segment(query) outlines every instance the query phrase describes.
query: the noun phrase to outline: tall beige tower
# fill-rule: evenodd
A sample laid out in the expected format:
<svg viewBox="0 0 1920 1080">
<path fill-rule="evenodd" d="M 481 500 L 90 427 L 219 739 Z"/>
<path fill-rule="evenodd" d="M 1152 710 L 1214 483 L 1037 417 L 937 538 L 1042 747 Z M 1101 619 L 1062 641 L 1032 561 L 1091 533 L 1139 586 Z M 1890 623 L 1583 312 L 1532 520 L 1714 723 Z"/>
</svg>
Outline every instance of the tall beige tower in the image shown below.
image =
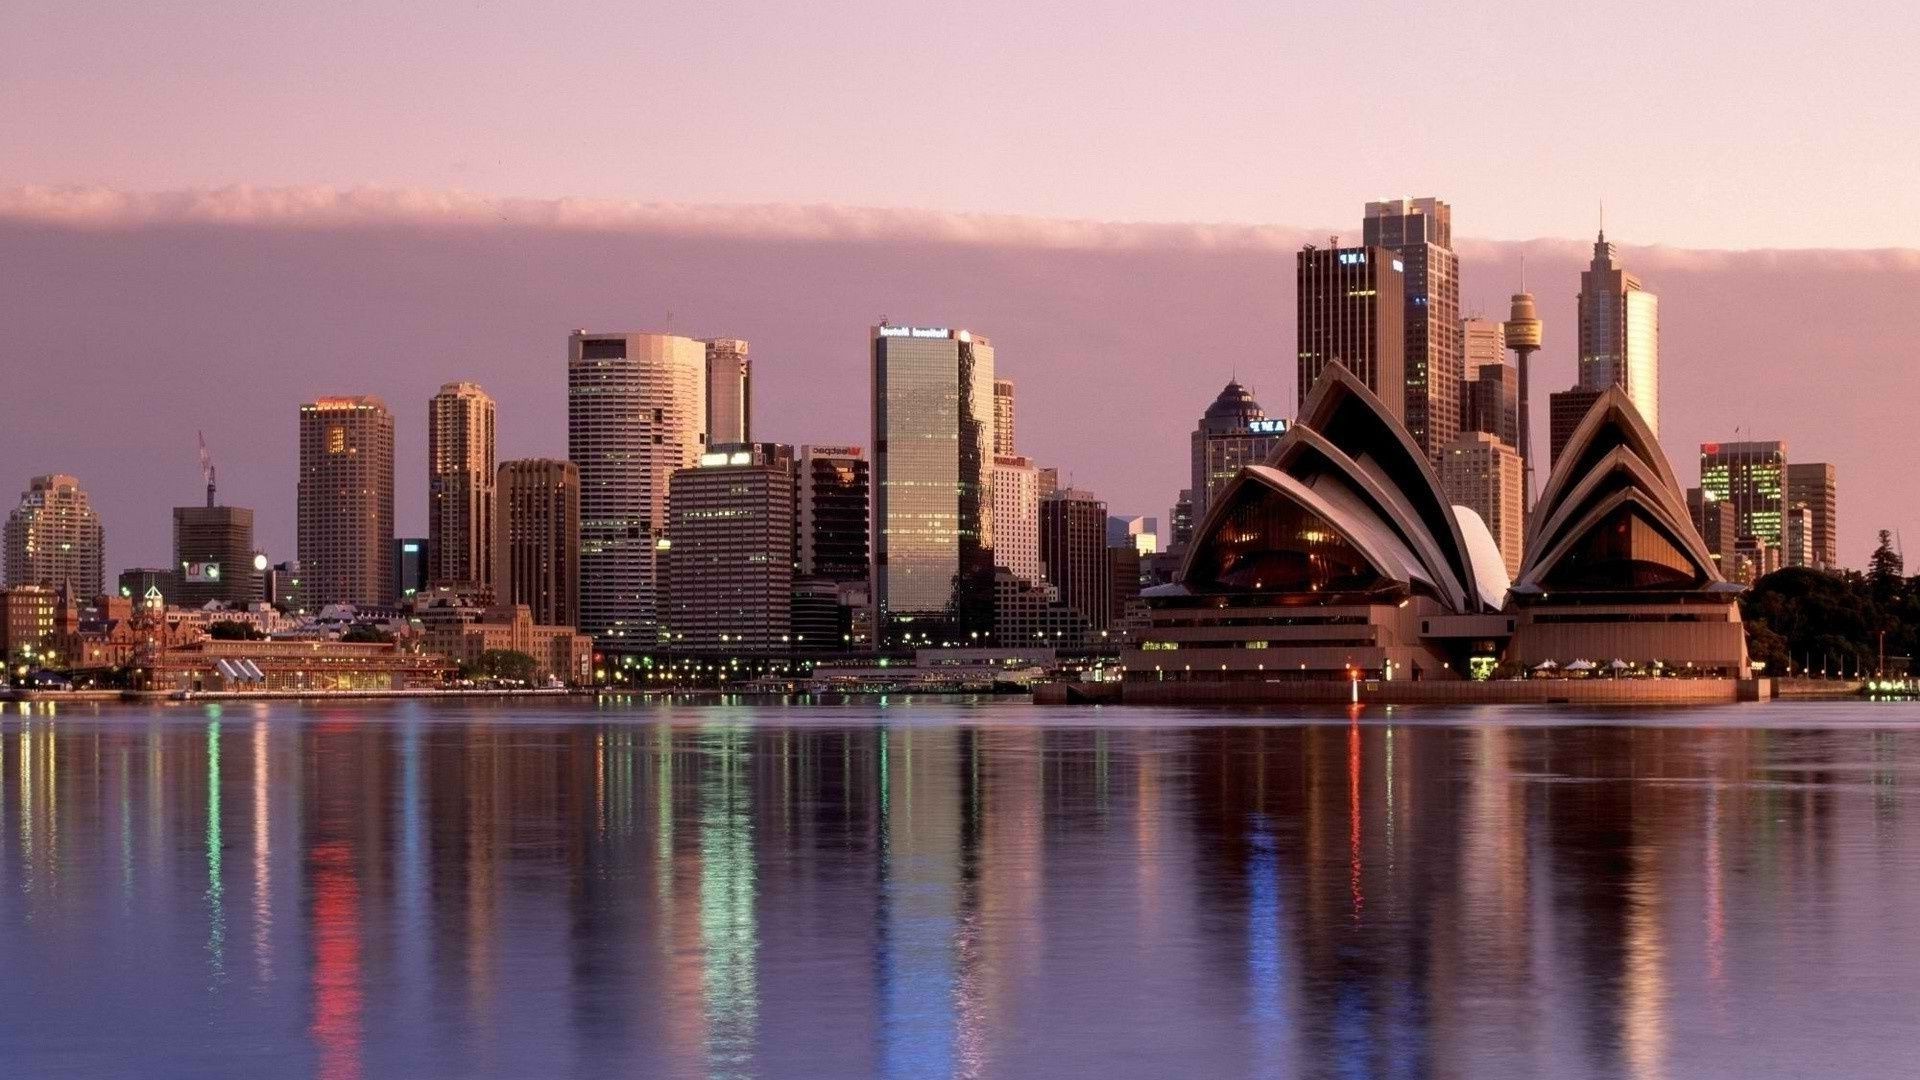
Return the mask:
<svg viewBox="0 0 1920 1080">
<path fill-rule="evenodd" d="M 581 629 L 607 647 L 653 648 L 659 645 L 658 572 L 666 534 L 669 483 L 674 471 L 695 465 L 706 442 L 707 343 L 665 333 L 575 333 L 570 336 L 568 357 L 569 457 L 579 468 L 581 485 Z"/>
<path fill-rule="evenodd" d="M 10 586 L 70 587 L 76 598 L 93 598 L 101 593 L 103 586 L 104 537 L 101 522 L 75 477 L 59 473 L 34 477 L 5 524 L 5 583 Z"/>
<path fill-rule="evenodd" d="M 445 383 L 429 404 L 428 449 L 428 537 L 426 573 L 429 584 L 490 589 L 495 585 L 493 574 L 496 502 L 495 471 L 495 403 L 479 385 L 467 382 Z"/>
<path fill-rule="evenodd" d="M 337 603 L 382 607 L 394 603 L 394 417 L 382 400 L 373 396 L 323 397 L 299 406 L 300 470 L 297 494 L 297 551 L 302 571 L 302 592 L 311 610 Z"/>
<path fill-rule="evenodd" d="M 1483 431 L 1463 432 L 1447 449 L 1438 464 L 1442 488 L 1452 503 L 1470 508 L 1480 516 L 1497 544 L 1510 579 L 1518 575 L 1523 554 L 1522 462 L 1517 452 L 1503 441 Z"/>
<path fill-rule="evenodd" d="M 1614 384 L 1623 387 L 1652 432 L 1658 436 L 1658 321 L 1657 296 L 1644 289 L 1640 280 L 1620 265 L 1613 245 L 1606 241 L 1602 229 L 1595 242 L 1590 267 L 1582 272 L 1578 304 L 1578 368 L 1580 389 L 1599 392 Z"/>
<path fill-rule="evenodd" d="M 1502 329 L 1506 346 L 1515 353 L 1518 371 L 1519 438 L 1518 450 L 1523 464 L 1522 507 L 1531 509 L 1533 492 L 1532 439 L 1530 420 L 1530 359 L 1543 343 L 1543 322 L 1539 319 L 1533 295 L 1523 291 L 1512 296 L 1509 318 Z"/>
</svg>

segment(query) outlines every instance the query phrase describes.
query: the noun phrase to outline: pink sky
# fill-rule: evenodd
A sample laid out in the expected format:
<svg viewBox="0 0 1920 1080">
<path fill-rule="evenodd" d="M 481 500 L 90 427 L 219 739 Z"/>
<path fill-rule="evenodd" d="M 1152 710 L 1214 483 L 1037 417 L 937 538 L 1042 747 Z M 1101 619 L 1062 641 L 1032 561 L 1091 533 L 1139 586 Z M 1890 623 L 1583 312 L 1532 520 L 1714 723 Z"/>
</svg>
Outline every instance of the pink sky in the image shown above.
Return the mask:
<svg viewBox="0 0 1920 1080">
<path fill-rule="evenodd" d="M 214 0 L 185 4 L 68 0 L 12 6 L 0 37 L 0 184 L 96 185 L 139 191 L 257 185 L 375 186 L 685 202 L 834 204 L 1113 220 L 1271 222 L 1349 229 L 1365 198 L 1439 193 L 1462 207 L 1465 235 L 1513 239 L 1588 236 L 1601 199 L 1617 235 L 1650 243 L 1720 248 L 1920 246 L 1912 179 L 1920 170 L 1910 78 L 1920 7 L 1887 1 L 1815 8 L 1776 0 L 1527 6 L 1502 0 L 1283 5 L 1261 0 L 1142 7 L 1087 0 L 676 4 L 602 0 L 556 5 L 445 1 L 286 5 Z"/>
<path fill-rule="evenodd" d="M 106 192 L 0 191 L 0 365 L 8 372 L 0 435 L 0 498 L 43 471 L 77 473 L 106 520 L 110 570 L 169 561 L 169 507 L 199 500 L 194 431 L 204 430 L 220 464 L 223 500 L 259 510 L 259 543 L 276 559 L 293 557 L 296 404 L 321 393 L 379 393 L 399 414 L 399 526 L 406 535 L 423 529 L 425 402 L 444 380 L 477 379 L 499 400 L 501 457 L 565 454 L 564 340 L 572 327 L 654 329 L 752 340 L 760 437 L 795 442 L 867 441 L 867 327 L 878 318 L 969 327 L 994 339 L 1001 371 L 1019 381 L 1021 449 L 1106 497 L 1115 512 L 1163 516 L 1187 473 L 1187 432 L 1229 374 L 1239 374 L 1273 415 L 1293 412 L 1292 251 L 1319 231 L 1270 226 L 1141 225 L 776 205 L 724 208 L 595 201 L 492 200 L 439 192 L 306 189 L 129 196 Z M 1684 482 L 1696 478 L 1698 442 L 1735 436 L 1788 439 L 1792 458 L 1839 465 L 1842 561 L 1861 565 L 1880 526 L 1920 538 L 1920 473 L 1912 468 L 1913 296 L 1920 292 L 1920 251 L 1719 252 L 1640 247 L 1616 232 L 1626 262 L 1662 297 L 1662 440 Z M 1573 300 L 1586 241 L 1492 242 L 1460 239 L 1466 306 L 1498 312 L 1517 278 L 1521 253 L 1548 328 L 1535 412 L 1544 443 L 1544 392 L 1571 384 Z M 1473 236 L 1474 207 L 1461 207 L 1462 235 Z"/>
</svg>

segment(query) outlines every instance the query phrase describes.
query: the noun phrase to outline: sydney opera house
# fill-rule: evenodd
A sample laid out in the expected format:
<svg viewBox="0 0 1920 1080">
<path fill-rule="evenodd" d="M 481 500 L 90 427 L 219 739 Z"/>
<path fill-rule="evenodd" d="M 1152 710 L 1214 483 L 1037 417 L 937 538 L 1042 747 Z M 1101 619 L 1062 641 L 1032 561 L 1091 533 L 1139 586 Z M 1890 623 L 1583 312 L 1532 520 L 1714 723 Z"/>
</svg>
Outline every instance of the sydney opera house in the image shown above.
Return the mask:
<svg viewBox="0 0 1920 1080">
<path fill-rule="evenodd" d="M 1299 417 L 1264 465 L 1242 469 L 1198 524 L 1176 582 L 1147 591 L 1148 619 L 1124 654 L 1126 700 L 1344 700 L 1357 693 L 1378 701 L 1717 700 L 1765 693 L 1751 678 L 1735 585 L 1725 582 L 1691 522 L 1678 485 L 1657 441 L 1624 392 L 1611 390 L 1596 401 L 1561 456 L 1528 518 L 1526 549 L 1517 580 L 1510 580 L 1495 541 L 1478 514 L 1445 498 L 1437 475 L 1406 430 L 1358 379 L 1335 364 L 1313 386 Z"/>
</svg>

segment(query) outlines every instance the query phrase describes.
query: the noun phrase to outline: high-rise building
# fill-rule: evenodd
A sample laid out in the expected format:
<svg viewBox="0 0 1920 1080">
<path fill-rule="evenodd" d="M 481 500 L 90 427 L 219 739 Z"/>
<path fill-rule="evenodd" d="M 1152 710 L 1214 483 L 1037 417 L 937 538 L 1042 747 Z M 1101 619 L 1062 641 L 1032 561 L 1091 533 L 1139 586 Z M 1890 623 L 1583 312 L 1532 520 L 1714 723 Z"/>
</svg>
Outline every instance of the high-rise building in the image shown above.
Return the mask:
<svg viewBox="0 0 1920 1080">
<path fill-rule="evenodd" d="M 305 599 L 305 587 L 301 565 L 296 561 L 285 561 L 269 566 L 264 573 L 264 598 L 267 603 L 280 611 L 292 614 L 302 614 L 311 610 Z M 123 573 L 121 586 L 123 596 L 131 596 L 135 593 L 128 586 Z"/>
<path fill-rule="evenodd" d="M 1557 464 L 1561 453 L 1595 402 L 1602 396 L 1604 389 L 1590 389 L 1576 387 L 1549 395 L 1550 452 L 1549 469 Z"/>
<path fill-rule="evenodd" d="M 1169 550 L 1181 550 L 1191 541 L 1196 524 L 1193 511 L 1194 495 L 1191 489 L 1182 489 L 1177 495 L 1175 502 L 1169 513 Z"/>
<path fill-rule="evenodd" d="M 1524 508 L 1522 504 L 1522 461 L 1512 445 L 1484 431 L 1462 432 L 1442 457 L 1439 471 L 1443 490 L 1452 504 L 1469 507 L 1480 516 L 1499 549 L 1509 578 L 1517 578 L 1524 553 Z"/>
<path fill-rule="evenodd" d="M 486 589 L 493 586 L 493 550 L 496 532 L 495 403 L 481 387 L 471 382 L 445 383 L 430 401 L 428 432 L 428 541 L 426 551 L 426 578 L 431 585 Z"/>
<path fill-rule="evenodd" d="M 995 432 L 994 451 L 995 457 L 1017 455 L 1015 447 L 1015 385 L 1011 379 L 996 378 L 993 385 L 994 399 Z"/>
<path fill-rule="evenodd" d="M 7 681 L 12 669 L 19 667 L 59 666 L 59 657 L 50 655 L 56 629 L 56 610 L 59 599 L 56 588 L 38 584 L 16 583 L 0 590 L 0 662 L 7 670 L 0 670 L 0 683 Z"/>
<path fill-rule="evenodd" d="M 1110 516 L 1107 525 L 1107 542 L 1110 547 L 1123 546 L 1133 547 L 1143 556 L 1151 556 L 1159 551 L 1157 518 L 1144 516 L 1128 517 Z"/>
<path fill-rule="evenodd" d="M 1782 547 L 1786 486 L 1786 443 L 1779 441 L 1703 443 L 1700 449 L 1700 487 L 1718 500 L 1734 507 L 1736 531 L 1739 536 L 1758 538 L 1766 548 Z"/>
<path fill-rule="evenodd" d="M 1787 469 L 1787 502 L 1790 507 L 1805 506 L 1812 512 L 1812 565 L 1819 569 L 1835 570 L 1840 567 L 1837 544 L 1837 486 L 1835 465 L 1828 463 L 1789 463 Z"/>
<path fill-rule="evenodd" d="M 1517 450 L 1521 441 L 1519 429 L 1519 383 L 1517 370 L 1503 362 L 1478 366 L 1466 384 L 1467 420 L 1466 429 L 1489 434 Z"/>
<path fill-rule="evenodd" d="M 200 607 L 211 601 L 244 607 L 261 599 L 261 573 L 255 568 L 254 511 L 248 508 L 208 505 L 173 508 L 173 544 L 174 566 L 180 578 L 176 593 L 168 598 L 181 606 Z"/>
<path fill-rule="evenodd" d="M 546 458 L 503 461 L 497 471 L 498 504 L 493 579 L 500 606 L 525 605 L 530 611 L 536 625 L 577 627 L 579 618 L 581 486 L 578 467 L 571 462 Z"/>
<path fill-rule="evenodd" d="M 674 649 L 703 652 L 772 653 L 791 649 L 795 527 L 795 461 L 792 447 L 769 443 L 712 445 L 695 464 L 672 475 L 666 566 L 667 627 Z"/>
<path fill-rule="evenodd" d="M 1204 412 L 1190 437 L 1191 490 L 1194 494 L 1193 516 L 1202 519 L 1213 497 L 1226 486 L 1243 467 L 1263 463 L 1277 445 L 1287 426 L 1285 420 L 1269 419 L 1247 388 L 1231 380 Z"/>
<path fill-rule="evenodd" d="M 1378 397 L 1396 419 L 1404 419 L 1406 407 L 1406 303 L 1405 260 L 1383 247 L 1308 247 L 1297 253 L 1297 402 L 1304 404 L 1310 387 L 1329 363 L 1340 363 Z"/>
<path fill-rule="evenodd" d="M 80 597 L 95 597 L 102 592 L 104 577 L 104 533 L 98 513 L 93 510 L 76 477 L 64 474 L 49 474 L 31 478 L 16 507 L 10 512 L 5 529 L 5 583 L 9 586 L 39 585 L 51 588 L 66 587 Z"/>
<path fill-rule="evenodd" d="M 1451 205 L 1434 197 L 1368 202 L 1363 221 L 1363 244 L 1391 249 L 1404 263 L 1404 340 L 1405 422 L 1416 442 L 1435 462 L 1458 433 L 1462 417 L 1461 390 L 1464 374 L 1459 305 L 1459 262 L 1451 246 Z"/>
<path fill-rule="evenodd" d="M 1463 346 L 1464 376 L 1471 380 L 1479 368 L 1492 364 L 1504 364 L 1507 347 L 1504 326 L 1501 321 L 1477 316 L 1470 316 L 1460 321 Z"/>
<path fill-rule="evenodd" d="M 569 457 L 579 468 L 581 487 L 581 629 L 604 647 L 650 648 L 660 642 L 657 602 L 659 544 L 666 537 L 668 488 L 673 472 L 696 464 L 705 443 L 707 345 L 699 340 L 660 333 L 591 333 L 576 330 L 568 339 Z"/>
<path fill-rule="evenodd" d="M 430 543 L 426 537 L 395 537 L 392 542 L 394 575 L 392 594 L 397 602 L 403 603 L 429 590 L 431 582 L 428 572 L 428 551 Z"/>
<path fill-rule="evenodd" d="M 872 327 L 872 441 L 874 457 L 874 593 L 881 631 L 890 640 L 938 643 L 992 630 L 993 510 L 990 487 L 994 443 L 994 354 L 990 342 L 965 330 L 883 325 Z"/>
<path fill-rule="evenodd" d="M 303 600 L 314 610 L 337 603 L 384 607 L 393 603 L 396 580 L 394 557 L 394 416 L 378 397 L 323 397 L 300 406 L 300 471 L 297 500 L 297 553 L 304 572 Z"/>
<path fill-rule="evenodd" d="M 1038 494 L 1040 498 L 1044 499 L 1057 492 L 1061 487 L 1058 467 L 1037 467 L 1036 478 Z"/>
<path fill-rule="evenodd" d="M 744 443 L 752 440 L 751 367 L 748 342 L 740 339 L 717 338 L 706 341 L 707 386 L 705 427 L 708 445 Z"/>
<path fill-rule="evenodd" d="M 1039 534 L 1042 568 L 1046 581 L 1058 591 L 1060 601 L 1077 611 L 1095 632 L 1107 628 L 1111 620 L 1111 567 L 1106 540 L 1107 505 L 1091 493 L 1068 487 L 1041 501 Z"/>
<path fill-rule="evenodd" d="M 1658 435 L 1658 330 L 1657 297 L 1643 288 L 1639 279 L 1619 265 L 1613 245 L 1606 241 L 1602 229 L 1595 242 L 1590 267 L 1582 272 L 1578 306 L 1578 387 L 1598 392 L 1613 384 L 1623 387 L 1651 430 Z"/>
<path fill-rule="evenodd" d="M 1804 504 L 1790 504 L 1783 514 L 1783 566 L 1812 568 L 1817 566 L 1814 538 L 1814 515 L 1812 509 Z"/>
<path fill-rule="evenodd" d="M 1722 568 L 1723 576 L 1732 577 L 1726 571 L 1730 569 L 1738 534 L 1731 505 L 1722 502 L 1698 486 L 1687 489 L 1686 496 L 1692 524 L 1700 534 L 1714 560 Z"/>
<path fill-rule="evenodd" d="M 871 568 L 869 544 L 870 467 L 863 449 L 857 446 L 801 446 L 798 457 L 797 515 L 799 527 L 797 569 L 801 577 L 825 579 L 836 582 L 866 582 Z"/>
<path fill-rule="evenodd" d="M 994 515 L 993 565 L 1007 570 L 1021 580 L 1036 584 L 1043 581 L 1039 550 L 1039 507 L 1038 471 L 1029 458 L 996 454 L 992 476 Z"/>
</svg>

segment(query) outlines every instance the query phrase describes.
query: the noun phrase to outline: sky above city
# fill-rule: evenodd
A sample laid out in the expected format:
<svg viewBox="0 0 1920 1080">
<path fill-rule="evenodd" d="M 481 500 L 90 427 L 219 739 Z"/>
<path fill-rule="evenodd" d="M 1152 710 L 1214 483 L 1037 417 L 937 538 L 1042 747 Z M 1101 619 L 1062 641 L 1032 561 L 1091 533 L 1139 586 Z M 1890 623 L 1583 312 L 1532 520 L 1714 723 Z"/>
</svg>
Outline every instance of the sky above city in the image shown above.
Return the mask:
<svg viewBox="0 0 1920 1080">
<path fill-rule="evenodd" d="M 1701 440 L 1786 438 L 1792 458 L 1840 465 L 1842 561 L 1860 565 L 1879 526 L 1920 537 L 1920 483 L 1910 466 L 1914 294 L 1920 290 L 1920 219 L 1910 202 L 1920 152 L 1904 78 L 1920 15 L 1904 5 L 1807 12 L 1775 4 L 1540 11 L 1481 2 L 1294 10 L 1240 3 L 1134 12 L 1093 4 L 632 5 L 149 5 L 82 0 L 9 13 L 0 41 L 0 300 L 0 499 L 41 471 L 76 472 L 107 519 L 110 569 L 168 561 L 168 507 L 197 499 L 194 431 L 206 431 L 230 502 L 258 507 L 261 546 L 291 558 L 295 406 L 319 393 L 379 393 L 399 413 L 399 528 L 424 529 L 424 403 L 442 381 L 477 379 L 501 401 L 501 457 L 565 454 L 564 341 L 569 329 L 655 329 L 753 340 L 759 436 L 795 442 L 867 442 L 867 327 L 877 319 L 969 327 L 995 340 L 1002 370 L 1021 382 L 1021 448 L 1131 513 L 1164 516 L 1186 472 L 1186 432 L 1230 374 L 1250 383 L 1272 415 L 1293 412 L 1292 251 L 1335 232 L 1355 238 L 1366 199 L 1431 193 L 1453 202 L 1466 309 L 1499 315 L 1524 268 L 1548 326 L 1534 403 L 1544 450 L 1546 393 L 1572 383 L 1573 298 L 1603 201 L 1608 234 L 1662 302 L 1662 439 L 1683 481 L 1695 477 Z"/>
</svg>

